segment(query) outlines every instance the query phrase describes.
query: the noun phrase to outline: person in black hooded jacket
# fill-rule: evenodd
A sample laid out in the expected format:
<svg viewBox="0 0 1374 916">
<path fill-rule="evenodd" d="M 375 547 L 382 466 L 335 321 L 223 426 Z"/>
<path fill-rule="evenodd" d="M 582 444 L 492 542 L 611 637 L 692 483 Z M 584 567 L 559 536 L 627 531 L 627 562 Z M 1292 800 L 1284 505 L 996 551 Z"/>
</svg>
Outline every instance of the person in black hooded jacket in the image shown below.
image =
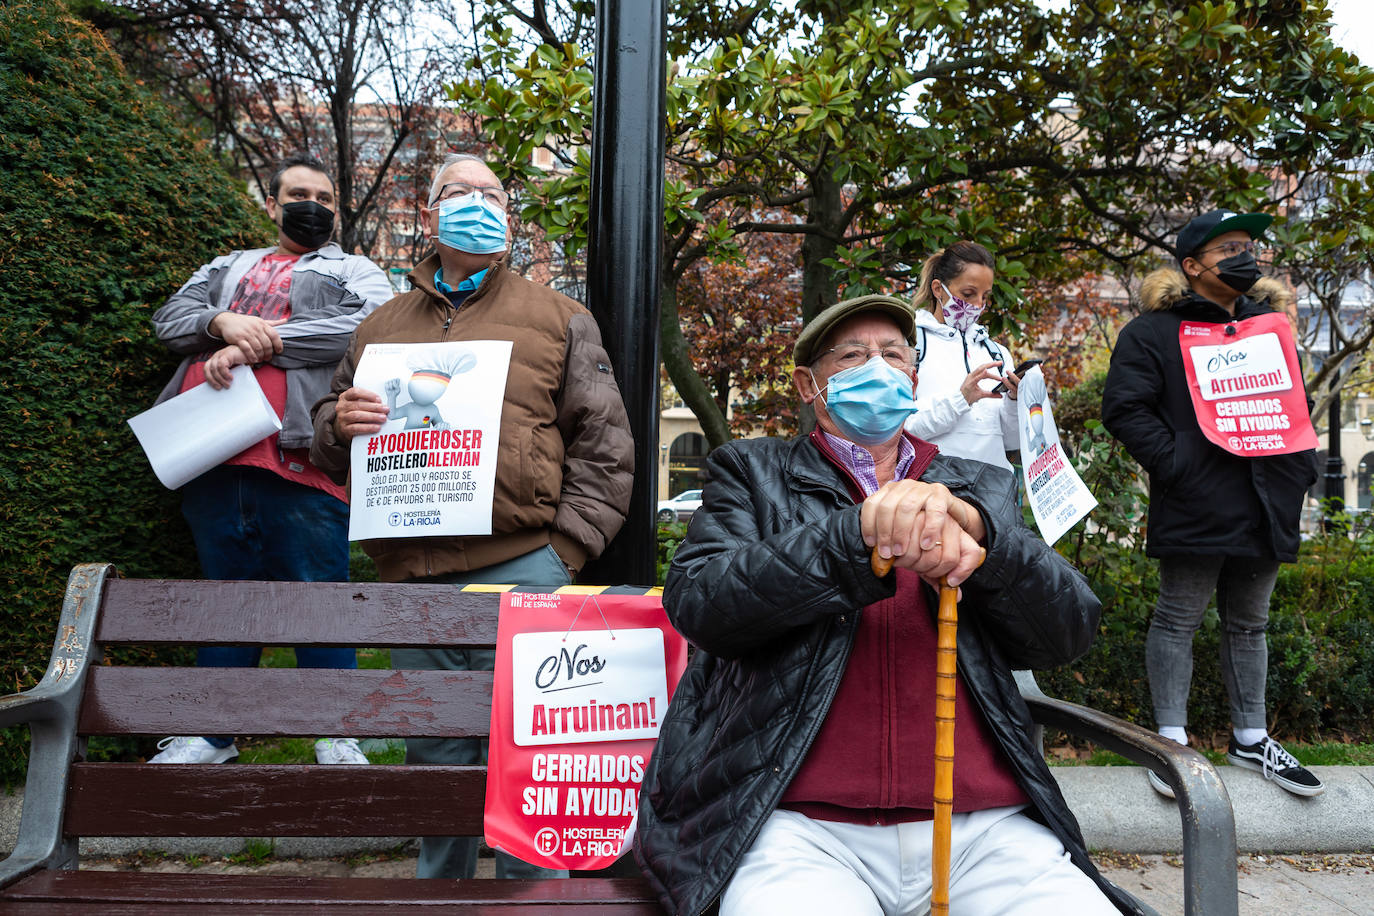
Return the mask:
<svg viewBox="0 0 1374 916">
<path fill-rule="evenodd" d="M 1267 215 L 1214 210 L 1189 222 L 1179 234 L 1176 249 L 1180 270 L 1164 268 L 1147 277 L 1140 292 L 1145 311 L 1123 327 L 1114 349 L 1102 403 L 1102 422 L 1149 474 L 1147 554 L 1160 560 L 1160 592 L 1147 635 L 1146 662 L 1157 727 L 1160 734 L 1186 744 L 1186 710 L 1192 671 L 1192 641 L 1214 591 L 1222 624 L 1221 663 L 1234 728 L 1227 755 L 1232 763 L 1256 770 L 1294 794 L 1315 795 L 1324 790 L 1320 780 L 1268 735 L 1265 698 L 1268 604 L 1280 562 L 1295 561 L 1299 544 L 1299 516 L 1305 492 L 1317 478 L 1313 451 L 1243 458 L 1214 445 L 1203 435 L 1192 401 L 1179 338 L 1181 322 L 1229 323 L 1267 314 L 1287 293 L 1277 281 L 1260 278 L 1253 243 L 1273 220 Z M 1168 785 L 1151 772 L 1149 781 L 1162 794 L 1173 797 Z"/>
<path fill-rule="evenodd" d="M 1011 473 L 981 462 L 949 457 L 901 429 L 914 401 L 913 314 L 905 301 L 866 295 L 834 305 L 810 322 L 796 341 L 794 381 L 804 402 L 815 405 L 818 428 L 806 437 L 735 441 L 712 452 L 703 500 L 668 571 L 663 604 L 674 624 L 697 647 L 671 703 L 647 769 L 634 841 L 635 858 L 669 912 L 696 915 L 719 903 L 722 913 L 923 912 L 930 904 L 935 662 L 933 583 L 943 576 L 962 587 L 958 632 L 952 898 L 968 912 L 1096 914 L 1140 910 L 1099 875 L 1086 854 L 1081 833 L 1039 751 L 1011 669 L 1062 665 L 1086 651 L 1096 631 L 1101 606 L 1080 574 L 1022 523 Z M 870 567 L 870 548 L 895 558 L 895 568 L 880 579 Z"/>
</svg>

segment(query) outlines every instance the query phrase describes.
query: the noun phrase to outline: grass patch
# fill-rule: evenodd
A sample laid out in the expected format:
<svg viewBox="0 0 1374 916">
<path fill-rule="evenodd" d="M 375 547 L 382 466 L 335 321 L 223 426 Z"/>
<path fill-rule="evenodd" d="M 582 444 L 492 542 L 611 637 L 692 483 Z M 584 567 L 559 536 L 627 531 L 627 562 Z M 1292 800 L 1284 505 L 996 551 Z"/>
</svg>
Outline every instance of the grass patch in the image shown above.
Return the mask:
<svg viewBox="0 0 1374 916">
<path fill-rule="evenodd" d="M 225 856 L 225 860 L 233 864 L 254 866 L 261 865 L 274 858 L 275 850 L 275 839 L 248 838 L 242 851 Z"/>
<path fill-rule="evenodd" d="M 369 648 L 359 648 L 356 653 L 358 668 L 375 670 L 391 668 L 389 649 Z M 261 667 L 276 668 L 292 668 L 296 666 L 294 649 L 285 647 L 265 647 L 262 654 Z"/>
<path fill-rule="evenodd" d="M 1312 766 L 1342 765 L 1347 766 L 1374 766 L 1374 744 L 1360 743 L 1319 742 L 1310 744 L 1284 741 L 1284 746 L 1305 765 Z M 1050 748 L 1047 754 L 1047 762 L 1052 766 L 1136 766 L 1132 761 L 1116 753 L 1100 749 L 1080 749 L 1067 747 Z M 1206 748 L 1199 748 L 1214 766 L 1228 765 L 1225 751 Z"/>
<path fill-rule="evenodd" d="M 384 851 L 367 851 L 344 857 L 342 861 L 350 869 L 377 862 L 390 861 L 404 858 L 414 855 L 414 851 L 408 840 Z"/>
<path fill-rule="evenodd" d="M 239 752 L 238 762 L 244 764 L 312 764 L 316 762 L 314 747 L 316 738 L 247 738 L 236 741 Z M 371 739 L 361 739 L 359 745 L 371 764 L 382 765 L 400 764 L 404 762 L 404 747 L 403 742 Z"/>
<path fill-rule="evenodd" d="M 236 743 L 239 750 L 238 762 L 244 764 L 302 764 L 315 763 L 314 745 L 315 738 L 273 738 L 271 739 L 239 739 Z"/>
</svg>

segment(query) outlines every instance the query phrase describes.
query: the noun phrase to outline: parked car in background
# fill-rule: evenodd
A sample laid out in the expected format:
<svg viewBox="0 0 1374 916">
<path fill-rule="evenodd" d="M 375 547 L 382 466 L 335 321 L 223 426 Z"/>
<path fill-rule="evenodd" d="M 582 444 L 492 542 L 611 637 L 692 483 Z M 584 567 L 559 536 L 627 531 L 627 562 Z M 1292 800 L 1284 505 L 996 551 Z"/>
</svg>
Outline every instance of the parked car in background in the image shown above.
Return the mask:
<svg viewBox="0 0 1374 916">
<path fill-rule="evenodd" d="M 667 500 L 657 502 L 656 520 L 661 524 L 677 521 L 685 522 L 689 520 L 696 509 L 702 505 L 702 489 L 691 489 L 683 492 Z"/>
</svg>

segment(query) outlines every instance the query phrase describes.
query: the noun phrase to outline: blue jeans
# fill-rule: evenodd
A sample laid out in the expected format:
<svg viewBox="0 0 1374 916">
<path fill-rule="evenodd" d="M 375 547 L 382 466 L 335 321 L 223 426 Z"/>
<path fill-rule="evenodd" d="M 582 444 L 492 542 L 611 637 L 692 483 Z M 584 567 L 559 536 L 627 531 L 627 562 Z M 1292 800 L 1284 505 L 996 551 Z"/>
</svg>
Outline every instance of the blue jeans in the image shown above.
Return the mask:
<svg viewBox="0 0 1374 916">
<path fill-rule="evenodd" d="M 1160 562 L 1160 592 L 1146 639 L 1146 664 L 1157 726 L 1185 726 L 1193 665 L 1192 642 L 1215 590 L 1221 627 L 1220 642 L 1221 670 L 1230 705 L 1233 728 L 1266 728 L 1267 627 L 1269 600 L 1276 581 L 1278 561 L 1270 559 L 1207 556 L 1163 557 Z"/>
<path fill-rule="evenodd" d="M 347 581 L 349 556 L 347 532 L 348 508 L 344 502 L 319 489 L 290 482 L 267 470 L 227 465 L 214 468 L 183 487 L 182 512 L 190 526 L 204 576 L 212 580 L 299 581 Z M 197 649 L 198 667 L 256 667 L 261 657 L 261 647 L 216 646 Z M 350 648 L 295 647 L 298 667 L 356 669 L 356 651 Z M 206 740 L 218 747 L 228 747 L 233 737 L 207 736 Z"/>
<path fill-rule="evenodd" d="M 510 584 L 547 587 L 551 589 L 570 584 L 570 576 L 551 545 L 522 556 L 477 570 L 409 580 L 457 585 L 474 584 Z M 472 878 L 475 873 L 478 843 L 476 837 L 423 837 L 416 869 L 418 878 Z M 464 650 L 437 648 L 398 648 L 391 651 L 392 667 L 399 670 L 493 670 L 494 650 Z M 406 741 L 406 764 L 472 765 L 481 763 L 486 756 L 483 740 L 475 738 L 411 738 Z M 567 877 L 567 871 L 542 868 L 499 851 L 495 854 L 497 878 Z"/>
</svg>

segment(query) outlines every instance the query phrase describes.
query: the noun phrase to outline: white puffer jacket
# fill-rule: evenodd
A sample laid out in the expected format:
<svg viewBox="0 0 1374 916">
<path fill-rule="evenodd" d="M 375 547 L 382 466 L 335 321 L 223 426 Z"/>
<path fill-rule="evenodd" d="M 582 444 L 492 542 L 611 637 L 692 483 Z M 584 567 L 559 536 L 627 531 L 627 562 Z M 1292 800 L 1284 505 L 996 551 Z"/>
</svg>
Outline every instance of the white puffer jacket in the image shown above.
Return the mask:
<svg viewBox="0 0 1374 916">
<path fill-rule="evenodd" d="M 979 460 L 1008 470 L 1012 469 L 1005 452 L 1019 449 L 1016 403 L 1009 397 L 980 399 L 970 406 L 959 389 L 966 377 L 976 367 L 995 360 L 1002 361 L 1002 371 L 1010 371 L 1015 365 L 1008 350 L 990 338 L 984 326 L 975 325 L 963 334 L 951 326 L 940 323 L 931 312 L 923 309 L 916 312 L 918 359 L 917 411 L 906 422 L 905 429 L 916 436 L 937 445 L 943 454 Z M 997 383 L 986 379 L 981 386 L 989 391 Z"/>
</svg>

